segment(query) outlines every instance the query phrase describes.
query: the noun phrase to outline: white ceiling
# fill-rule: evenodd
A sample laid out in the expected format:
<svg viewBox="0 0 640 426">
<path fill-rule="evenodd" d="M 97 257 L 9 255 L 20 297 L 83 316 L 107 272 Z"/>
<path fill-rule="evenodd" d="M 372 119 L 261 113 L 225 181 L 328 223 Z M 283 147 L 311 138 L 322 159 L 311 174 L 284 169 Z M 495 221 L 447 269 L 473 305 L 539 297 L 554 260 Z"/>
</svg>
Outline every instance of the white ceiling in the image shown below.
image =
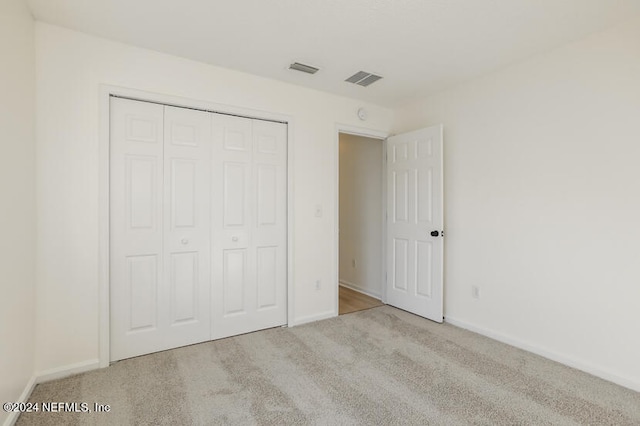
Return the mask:
<svg viewBox="0 0 640 426">
<path fill-rule="evenodd" d="M 613 25 L 631 15 L 640 14 L 640 0 L 28 0 L 34 16 L 38 20 L 150 49 L 392 107 L 452 86 L 466 80 Z M 343 82 L 359 69 L 385 76 L 382 80 L 366 88 Z M 312 76 L 286 69 L 293 60 L 320 67 L 321 71 Z"/>
</svg>

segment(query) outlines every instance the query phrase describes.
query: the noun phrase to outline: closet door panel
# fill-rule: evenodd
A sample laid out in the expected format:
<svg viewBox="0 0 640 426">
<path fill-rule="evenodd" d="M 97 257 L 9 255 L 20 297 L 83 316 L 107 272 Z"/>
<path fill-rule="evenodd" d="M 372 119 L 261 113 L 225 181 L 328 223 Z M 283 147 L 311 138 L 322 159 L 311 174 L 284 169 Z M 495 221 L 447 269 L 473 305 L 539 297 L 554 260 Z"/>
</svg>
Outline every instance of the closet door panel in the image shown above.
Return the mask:
<svg viewBox="0 0 640 426">
<path fill-rule="evenodd" d="M 219 338 L 241 333 L 243 328 L 250 320 L 251 307 L 254 297 L 251 291 L 253 275 L 251 266 L 254 261 L 249 248 L 251 243 L 249 224 L 251 220 L 250 196 L 251 186 L 251 141 L 252 130 L 250 120 L 238 117 L 213 114 L 212 121 L 213 144 L 212 165 L 212 260 L 213 268 L 212 291 L 212 338 Z"/>
<path fill-rule="evenodd" d="M 162 331 L 161 315 L 163 308 L 161 300 L 163 267 L 163 168 L 164 142 L 162 106 L 143 102 L 112 98 L 110 104 L 111 121 L 110 129 L 110 344 L 112 361 L 159 350 Z"/>
<path fill-rule="evenodd" d="M 212 295 L 213 317 L 212 328 L 213 338 L 220 338 L 286 324 L 286 125 L 230 116 L 214 114 L 213 123 L 214 150 L 212 160 L 212 197 L 221 202 L 212 204 L 212 246 L 213 278 Z"/>
<path fill-rule="evenodd" d="M 166 272 L 164 278 L 168 288 L 164 294 L 169 315 L 166 319 L 167 339 L 174 347 L 210 340 L 210 195 L 211 113 L 175 107 L 165 106 L 165 156 L 165 183 L 166 215 L 164 237 Z"/>
<path fill-rule="evenodd" d="M 255 188 L 254 201 L 256 214 L 252 226 L 253 244 L 252 249 L 257 260 L 258 278 L 256 284 L 258 296 L 258 303 L 256 307 L 264 324 L 282 324 L 286 322 L 287 239 L 287 220 L 286 216 L 287 188 L 286 168 L 287 160 L 287 128 L 285 124 L 257 120 L 253 120 L 253 133 L 254 147 L 253 164 Z"/>
</svg>

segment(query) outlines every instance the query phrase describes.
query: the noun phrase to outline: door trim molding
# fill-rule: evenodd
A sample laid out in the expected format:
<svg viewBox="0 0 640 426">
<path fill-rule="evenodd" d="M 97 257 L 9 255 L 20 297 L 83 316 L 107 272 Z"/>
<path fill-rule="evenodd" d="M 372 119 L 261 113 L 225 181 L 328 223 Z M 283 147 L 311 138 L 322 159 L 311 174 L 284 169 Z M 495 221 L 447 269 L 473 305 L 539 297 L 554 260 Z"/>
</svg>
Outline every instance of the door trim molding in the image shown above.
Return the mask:
<svg viewBox="0 0 640 426">
<path fill-rule="evenodd" d="M 293 256 L 293 225 L 294 211 L 293 196 L 294 148 L 293 137 L 294 121 L 292 116 L 284 114 L 169 95 L 150 92 L 131 88 L 102 84 L 99 88 L 99 133 L 98 137 L 99 153 L 99 192 L 98 196 L 99 210 L 98 224 L 99 228 L 98 245 L 98 275 L 99 332 L 98 341 L 99 368 L 107 367 L 110 362 L 110 277 L 109 273 L 110 233 L 109 225 L 110 209 L 110 173 L 110 97 L 115 96 L 173 106 L 190 108 L 257 119 L 281 122 L 287 124 L 287 309 L 287 326 L 292 326 L 294 322 L 294 286 L 292 285 L 294 273 Z"/>
<path fill-rule="evenodd" d="M 340 183 L 339 168 L 339 151 L 340 133 L 381 140 L 383 144 L 382 173 L 382 181 L 380 182 L 382 193 L 382 198 L 383 222 L 381 225 L 383 241 L 382 248 L 381 276 L 384 277 L 386 272 L 386 245 L 385 232 L 386 190 L 385 180 L 386 172 L 386 162 L 384 153 L 386 153 L 386 138 L 391 134 L 388 132 L 369 129 L 340 123 L 336 123 L 335 128 L 335 137 L 333 153 L 333 165 L 335 173 L 334 192 L 335 196 L 334 201 L 334 221 L 335 225 L 333 246 L 334 250 L 333 269 L 333 274 L 335 283 L 334 288 L 334 307 L 333 316 L 338 316 L 339 312 L 339 287 L 340 283 L 339 274 L 339 190 Z M 381 300 L 386 303 L 386 280 L 383 280 L 383 285 L 381 291 Z"/>
</svg>

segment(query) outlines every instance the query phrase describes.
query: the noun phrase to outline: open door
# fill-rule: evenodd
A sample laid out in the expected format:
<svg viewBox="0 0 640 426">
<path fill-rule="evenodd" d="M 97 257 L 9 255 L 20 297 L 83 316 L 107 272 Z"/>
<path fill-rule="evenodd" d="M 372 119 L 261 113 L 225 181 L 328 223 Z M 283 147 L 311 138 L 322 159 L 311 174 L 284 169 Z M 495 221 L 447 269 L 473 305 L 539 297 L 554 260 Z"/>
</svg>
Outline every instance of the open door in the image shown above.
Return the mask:
<svg viewBox="0 0 640 426">
<path fill-rule="evenodd" d="M 440 323 L 443 321 L 443 166 L 442 155 L 443 133 L 442 124 L 387 138 L 387 264 L 386 303 Z"/>
</svg>

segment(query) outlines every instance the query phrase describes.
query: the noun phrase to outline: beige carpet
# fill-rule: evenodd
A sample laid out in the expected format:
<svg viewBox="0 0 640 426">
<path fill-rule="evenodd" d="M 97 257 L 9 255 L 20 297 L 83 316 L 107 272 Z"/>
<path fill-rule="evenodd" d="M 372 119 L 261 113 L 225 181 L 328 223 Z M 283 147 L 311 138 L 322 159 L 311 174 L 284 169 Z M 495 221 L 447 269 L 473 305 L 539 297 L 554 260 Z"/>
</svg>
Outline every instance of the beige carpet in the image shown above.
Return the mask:
<svg viewBox="0 0 640 426">
<path fill-rule="evenodd" d="M 371 424 L 514 425 L 566 425 L 579 424 L 602 425 L 640 425 L 640 394 L 533 355 L 449 325 L 439 325 L 393 308 L 384 306 L 298 327 L 273 329 L 122 361 L 106 369 L 91 372 L 37 386 L 31 398 L 33 402 L 54 401 L 110 404 L 110 413 L 46 413 L 22 414 L 17 425 L 64 424 L 156 425 L 223 424 L 305 424 L 328 425 Z"/>
</svg>

